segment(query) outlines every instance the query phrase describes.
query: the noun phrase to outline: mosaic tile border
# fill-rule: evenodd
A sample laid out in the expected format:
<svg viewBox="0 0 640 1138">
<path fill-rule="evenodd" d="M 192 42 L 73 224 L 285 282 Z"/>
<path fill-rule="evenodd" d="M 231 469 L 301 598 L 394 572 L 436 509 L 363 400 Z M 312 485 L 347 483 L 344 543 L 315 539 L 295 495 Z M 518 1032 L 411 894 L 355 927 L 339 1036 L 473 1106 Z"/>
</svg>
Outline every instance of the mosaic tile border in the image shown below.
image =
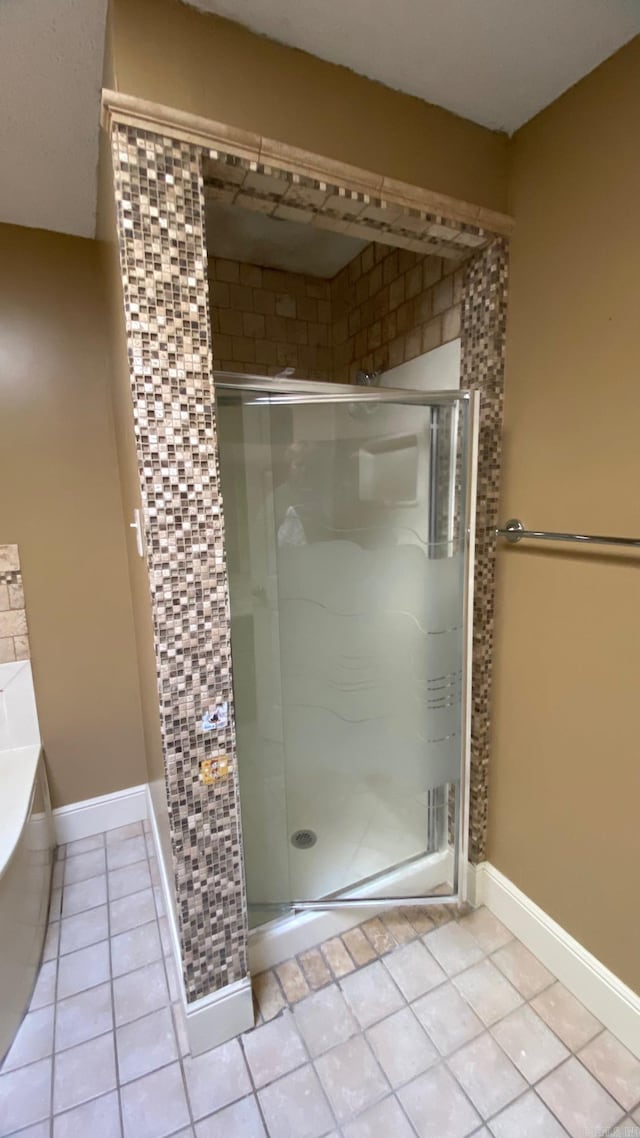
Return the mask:
<svg viewBox="0 0 640 1138">
<path fill-rule="evenodd" d="M 185 987 L 189 1003 L 246 975 L 247 928 L 235 748 L 231 670 L 229 605 L 224 556 L 224 532 L 218 479 L 200 151 L 194 145 L 114 123 L 112 146 L 120 253 L 136 439 L 154 629 L 160 715 Z M 218 754 L 230 756 L 228 778 L 209 787 L 200 782 L 200 762 Z M 226 703 L 227 721 L 205 732 L 202 717 Z"/>
<path fill-rule="evenodd" d="M 354 190 L 344 185 L 304 176 L 282 168 L 258 162 L 218 149 L 210 149 L 204 163 L 205 197 L 210 200 L 231 204 L 278 219 L 289 220 L 420 253 L 460 260 L 472 250 L 486 246 L 492 235 L 479 226 L 447 218 L 442 215 L 400 205 L 384 197 Z"/>
<path fill-rule="evenodd" d="M 508 271 L 508 241 L 497 237 L 489 246 L 467 262 L 463 285 L 461 323 L 461 388 L 481 391 L 478 457 L 472 671 L 472 703 L 470 793 L 469 860 L 476 865 L 486 857 L 489 769 L 491 738 L 491 701 L 493 658 L 495 578 L 495 530 L 498 525 L 498 513 L 501 466 Z"/>
<path fill-rule="evenodd" d="M 112 119 L 112 147 L 134 417 L 154 623 L 159 698 L 185 985 L 189 1002 L 247 975 L 247 922 L 232 699 L 228 593 L 224 559 L 224 528 L 218 478 L 204 222 L 203 154 L 216 160 L 220 152 Z M 474 682 L 471 847 L 472 860 L 482 860 L 486 833 L 494 569 L 491 527 L 495 525 L 500 458 L 507 242 L 466 223 L 452 222 L 446 235 L 432 227 L 449 225 L 443 217 L 392 205 L 402 219 L 394 233 L 394 244 L 428 252 L 468 257 L 471 246 L 483 248 L 465 264 L 462 304 L 463 387 L 477 387 L 483 393 L 478 501 L 483 505 L 478 521 L 474 654 Z M 319 224 L 320 208 L 308 206 L 315 193 L 340 217 L 328 216 L 330 223 L 349 226 L 377 208 L 383 215 L 367 235 L 384 244 L 391 235 L 385 200 L 290 174 L 275 201 L 261 179 L 273 180 L 274 169 L 232 155 L 228 167 L 237 171 L 236 190 L 252 188 L 251 198 L 274 211 L 290 193 L 287 207 L 313 213 L 312 223 Z M 212 788 L 199 782 L 200 761 L 223 751 L 230 758 L 230 778 Z M 204 714 L 223 702 L 230 708 L 227 724 L 206 734 L 199 728 Z"/>
</svg>

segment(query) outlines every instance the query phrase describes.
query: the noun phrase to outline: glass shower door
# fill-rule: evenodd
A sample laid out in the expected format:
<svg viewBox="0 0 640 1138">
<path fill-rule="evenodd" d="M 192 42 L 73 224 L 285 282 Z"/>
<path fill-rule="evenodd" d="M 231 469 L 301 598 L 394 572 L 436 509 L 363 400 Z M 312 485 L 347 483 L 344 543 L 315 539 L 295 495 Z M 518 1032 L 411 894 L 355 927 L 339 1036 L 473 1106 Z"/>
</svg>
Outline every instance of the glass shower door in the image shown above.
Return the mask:
<svg viewBox="0 0 640 1138">
<path fill-rule="evenodd" d="M 251 924 L 260 924 L 283 911 L 391 898 L 413 902 L 460 892 L 468 749 L 468 623 L 471 538 L 472 398 L 468 393 L 424 394 L 354 389 L 344 386 L 217 378 L 218 428 L 230 588 L 234 684 L 245 861 Z"/>
</svg>

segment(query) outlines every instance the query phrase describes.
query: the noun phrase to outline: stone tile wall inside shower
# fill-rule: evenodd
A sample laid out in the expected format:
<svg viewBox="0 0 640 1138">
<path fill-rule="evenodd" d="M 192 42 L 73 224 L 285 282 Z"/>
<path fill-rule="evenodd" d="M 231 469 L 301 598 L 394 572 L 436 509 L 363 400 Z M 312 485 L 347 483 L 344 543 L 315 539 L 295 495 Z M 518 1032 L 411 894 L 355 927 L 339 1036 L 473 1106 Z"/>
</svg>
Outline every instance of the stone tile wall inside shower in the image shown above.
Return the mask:
<svg viewBox="0 0 640 1138">
<path fill-rule="evenodd" d="M 464 270 L 460 263 L 375 243 L 364 248 L 331 282 L 333 379 L 340 382 L 355 382 L 356 371 L 386 371 L 460 336 L 460 306 Z"/>
<path fill-rule="evenodd" d="M 214 368 L 218 370 L 268 375 L 275 375 L 287 368 L 294 368 L 297 375 L 327 381 L 331 378 L 331 311 L 329 282 L 318 278 L 212 257 L 209 262 L 209 281 L 213 342 Z"/>
<path fill-rule="evenodd" d="M 211 257 L 209 271 L 214 364 L 216 370 L 272 375 L 293 367 L 297 376 L 323 381 L 354 382 L 357 371 L 385 371 L 453 339 L 460 335 L 460 304 L 463 270 L 461 264 L 372 242 L 330 280 Z"/>
</svg>

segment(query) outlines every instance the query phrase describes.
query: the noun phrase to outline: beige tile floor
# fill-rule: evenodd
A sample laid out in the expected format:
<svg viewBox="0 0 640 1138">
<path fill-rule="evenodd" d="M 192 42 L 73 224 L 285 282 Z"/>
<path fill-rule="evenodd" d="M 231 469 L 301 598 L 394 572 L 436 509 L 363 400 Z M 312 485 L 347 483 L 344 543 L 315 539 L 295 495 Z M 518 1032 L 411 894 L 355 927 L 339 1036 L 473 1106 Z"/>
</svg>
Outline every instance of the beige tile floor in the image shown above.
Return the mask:
<svg viewBox="0 0 640 1138">
<path fill-rule="evenodd" d="M 0 1074 L 0 1136 L 19 1135 L 23 1138 L 412 1138 L 614 1138 L 640 1138 L 640 1063 L 485 909 L 452 920 L 447 910 L 387 915 L 257 979 L 258 1027 L 239 1038 L 194 1059 L 188 1056 L 152 849 L 140 823 L 75 843 L 60 851 L 44 958 L 30 1008 Z"/>
</svg>

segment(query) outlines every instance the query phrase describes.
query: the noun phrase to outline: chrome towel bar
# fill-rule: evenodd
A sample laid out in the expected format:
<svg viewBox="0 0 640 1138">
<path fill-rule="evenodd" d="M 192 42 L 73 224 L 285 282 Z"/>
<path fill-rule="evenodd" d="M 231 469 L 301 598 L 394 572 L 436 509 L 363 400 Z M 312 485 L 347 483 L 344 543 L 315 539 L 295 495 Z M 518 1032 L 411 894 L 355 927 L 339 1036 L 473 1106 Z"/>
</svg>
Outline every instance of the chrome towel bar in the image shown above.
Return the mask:
<svg viewBox="0 0 640 1138">
<path fill-rule="evenodd" d="M 633 538 L 576 534 L 560 532 L 535 531 L 526 529 L 520 519 L 510 519 L 504 528 L 496 528 L 496 536 L 503 537 L 510 543 L 516 543 L 523 539 L 534 539 L 589 544 L 609 545 L 640 548 L 640 538 Z"/>
</svg>

